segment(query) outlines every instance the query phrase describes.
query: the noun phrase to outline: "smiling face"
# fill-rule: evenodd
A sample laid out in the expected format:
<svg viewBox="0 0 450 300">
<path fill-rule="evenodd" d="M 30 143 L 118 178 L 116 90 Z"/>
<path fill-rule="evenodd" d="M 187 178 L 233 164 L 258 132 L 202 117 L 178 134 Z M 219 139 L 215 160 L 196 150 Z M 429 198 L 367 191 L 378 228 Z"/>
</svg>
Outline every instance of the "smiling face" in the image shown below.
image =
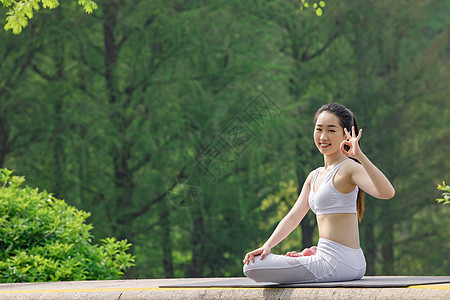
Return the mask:
<svg viewBox="0 0 450 300">
<path fill-rule="evenodd" d="M 314 129 L 314 139 L 316 146 L 322 154 L 331 154 L 336 152 L 340 150 L 340 145 L 345 137 L 344 133 L 343 128 L 339 123 L 339 118 L 335 114 L 325 111 L 324 111 L 318 115 L 317 118 Z"/>
</svg>

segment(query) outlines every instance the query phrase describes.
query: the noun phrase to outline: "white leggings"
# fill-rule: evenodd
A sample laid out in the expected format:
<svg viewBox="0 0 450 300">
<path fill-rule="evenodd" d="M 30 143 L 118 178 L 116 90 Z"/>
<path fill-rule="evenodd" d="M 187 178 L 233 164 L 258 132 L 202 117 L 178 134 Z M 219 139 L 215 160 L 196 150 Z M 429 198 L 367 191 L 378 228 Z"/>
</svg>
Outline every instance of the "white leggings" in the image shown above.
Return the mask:
<svg viewBox="0 0 450 300">
<path fill-rule="evenodd" d="M 364 255 L 361 249 L 353 249 L 327 239 L 320 238 L 317 247 L 317 252 L 315 255 L 302 257 L 290 257 L 283 255 L 276 255 L 271 253 L 262 260 L 257 256 L 254 260 L 254 264 L 251 260 L 248 265 L 244 265 L 243 271 L 246 277 L 258 282 L 293 283 L 319 282 L 340 281 L 345 281 L 361 279 L 365 273 L 366 267 L 366 263 Z"/>
</svg>

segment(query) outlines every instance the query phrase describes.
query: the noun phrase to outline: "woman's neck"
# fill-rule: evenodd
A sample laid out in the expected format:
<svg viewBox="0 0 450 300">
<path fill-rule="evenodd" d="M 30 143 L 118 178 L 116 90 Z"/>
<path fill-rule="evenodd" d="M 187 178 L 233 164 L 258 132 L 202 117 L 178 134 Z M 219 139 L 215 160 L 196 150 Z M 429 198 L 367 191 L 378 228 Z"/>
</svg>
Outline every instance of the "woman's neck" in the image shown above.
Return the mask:
<svg viewBox="0 0 450 300">
<path fill-rule="evenodd" d="M 324 155 L 324 168 L 326 169 L 331 166 L 333 167 L 341 162 L 347 158 L 341 151 L 328 155 Z"/>
</svg>

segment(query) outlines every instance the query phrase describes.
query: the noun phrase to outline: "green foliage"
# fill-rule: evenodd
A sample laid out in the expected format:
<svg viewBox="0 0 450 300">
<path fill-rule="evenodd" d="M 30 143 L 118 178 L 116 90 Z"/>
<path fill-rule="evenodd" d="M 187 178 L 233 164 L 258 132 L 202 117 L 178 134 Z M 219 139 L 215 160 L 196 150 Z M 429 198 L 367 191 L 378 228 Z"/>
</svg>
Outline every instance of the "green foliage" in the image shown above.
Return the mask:
<svg viewBox="0 0 450 300">
<path fill-rule="evenodd" d="M 10 10 L 7 13 L 8 17 L 6 18 L 7 22 L 3 29 L 7 30 L 11 30 L 15 34 L 20 34 L 24 28 L 28 25 L 28 20 L 33 18 L 33 11 L 38 11 L 40 7 L 39 3 L 42 3 L 42 7 L 45 8 L 54 9 L 59 6 L 59 0 L 23 0 L 19 1 L 9 0 L 0 0 L 4 7 L 6 7 Z M 98 8 L 97 4 L 91 0 L 78 0 L 78 4 L 84 7 L 84 10 L 89 14 Z"/>
<path fill-rule="evenodd" d="M 63 200 L 59 200 L 45 191 L 39 191 L 28 186 L 23 186 L 24 177 L 11 176 L 12 171 L 3 168 L 0 172 L 0 181 L 2 185 L 0 192 L 0 282 L 26 282 L 101 279 L 119 279 L 127 268 L 133 265 L 134 258 L 126 252 L 131 246 L 126 240 L 118 241 L 114 238 L 102 239 L 100 245 L 91 244 L 92 235 L 90 233 L 92 226 L 85 223 L 88 213 L 67 205 Z"/>
<path fill-rule="evenodd" d="M 325 1 L 315 1 L 301 0 L 302 3 L 300 7 L 301 10 L 309 8 L 311 6 L 310 3 L 311 1 L 313 10 L 315 12 L 317 16 L 321 16 L 323 14 L 323 10 L 325 6 L 326 6 Z"/>
<path fill-rule="evenodd" d="M 445 184 L 445 182 L 443 182 L 441 186 L 441 184 L 438 185 L 437 189 L 443 191 L 442 195 L 443 197 L 444 198 L 439 198 L 435 200 L 439 203 L 448 204 L 450 204 L 450 186 Z"/>
<path fill-rule="evenodd" d="M 292 179 L 287 182 L 281 181 L 277 190 L 277 191 L 263 199 L 259 208 L 260 217 L 260 221 L 258 229 L 266 233 L 267 237 L 271 234 L 275 227 L 279 222 L 290 210 L 297 200 L 298 195 L 297 186 Z M 296 251 L 302 251 L 301 242 L 302 238 L 300 229 L 297 229 L 289 235 L 283 242 L 276 246 L 273 252 L 284 253 L 295 250 Z M 261 244 L 262 244 L 266 241 L 262 239 Z"/>
</svg>

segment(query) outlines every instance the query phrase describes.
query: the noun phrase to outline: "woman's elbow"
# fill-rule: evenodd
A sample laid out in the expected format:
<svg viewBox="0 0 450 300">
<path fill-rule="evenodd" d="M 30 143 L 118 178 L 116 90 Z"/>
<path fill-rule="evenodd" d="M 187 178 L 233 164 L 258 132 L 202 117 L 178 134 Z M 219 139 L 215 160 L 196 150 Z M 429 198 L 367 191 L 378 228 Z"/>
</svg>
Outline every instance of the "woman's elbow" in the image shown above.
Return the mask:
<svg viewBox="0 0 450 300">
<path fill-rule="evenodd" d="M 384 194 L 383 193 L 382 197 L 379 198 L 381 199 L 387 199 L 385 200 L 392 199 L 395 195 L 395 190 L 392 186 L 392 189 L 391 189 Z"/>
</svg>

